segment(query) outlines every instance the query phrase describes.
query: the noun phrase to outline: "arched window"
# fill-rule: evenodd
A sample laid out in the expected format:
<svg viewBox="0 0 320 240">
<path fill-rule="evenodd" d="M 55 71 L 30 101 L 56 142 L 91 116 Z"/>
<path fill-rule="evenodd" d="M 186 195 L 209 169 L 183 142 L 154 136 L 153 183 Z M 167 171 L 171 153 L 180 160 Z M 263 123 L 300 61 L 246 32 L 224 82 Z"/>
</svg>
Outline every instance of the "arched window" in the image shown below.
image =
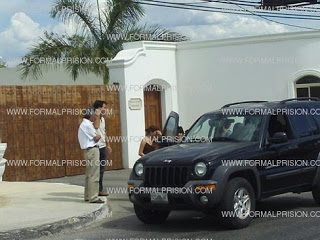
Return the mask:
<svg viewBox="0 0 320 240">
<path fill-rule="evenodd" d="M 320 78 L 315 76 L 309 75 L 310 76 L 305 76 L 300 79 L 295 83 L 296 91 L 296 96 L 299 97 L 319 97 L 320 99 Z"/>
</svg>

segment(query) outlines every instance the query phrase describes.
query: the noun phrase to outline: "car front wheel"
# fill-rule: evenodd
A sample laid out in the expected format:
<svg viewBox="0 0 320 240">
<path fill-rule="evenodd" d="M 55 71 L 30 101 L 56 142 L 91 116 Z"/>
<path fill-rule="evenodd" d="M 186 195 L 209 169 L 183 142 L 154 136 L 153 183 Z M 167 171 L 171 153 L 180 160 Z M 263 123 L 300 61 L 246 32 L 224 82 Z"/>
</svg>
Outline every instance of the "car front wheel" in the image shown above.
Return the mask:
<svg viewBox="0 0 320 240">
<path fill-rule="evenodd" d="M 237 177 L 230 180 L 227 185 L 226 189 L 220 204 L 219 211 L 220 216 L 223 224 L 224 225 L 229 228 L 238 229 L 246 227 L 249 225 L 252 219 L 252 213 L 255 209 L 255 194 L 253 189 L 250 183 L 246 179 L 239 177 Z"/>
<path fill-rule="evenodd" d="M 134 206 L 134 210 L 136 215 L 139 220 L 146 224 L 160 224 L 162 223 L 166 220 L 170 213 L 170 211 L 160 210 L 146 209 L 140 206 L 135 204 Z"/>
</svg>

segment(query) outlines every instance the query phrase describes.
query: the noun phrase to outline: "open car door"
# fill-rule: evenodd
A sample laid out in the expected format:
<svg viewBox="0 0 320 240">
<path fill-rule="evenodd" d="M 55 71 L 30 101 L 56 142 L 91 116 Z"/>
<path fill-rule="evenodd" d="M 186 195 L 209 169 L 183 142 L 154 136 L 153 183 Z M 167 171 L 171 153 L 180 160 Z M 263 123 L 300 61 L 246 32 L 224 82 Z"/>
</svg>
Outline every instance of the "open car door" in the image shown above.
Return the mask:
<svg viewBox="0 0 320 240">
<path fill-rule="evenodd" d="M 179 114 L 173 111 L 172 111 L 169 115 L 164 126 L 162 133 L 163 133 L 163 137 L 161 141 L 160 142 L 160 146 L 163 147 L 169 146 L 174 144 L 177 142 L 175 141 L 177 136 L 179 123 Z"/>
</svg>

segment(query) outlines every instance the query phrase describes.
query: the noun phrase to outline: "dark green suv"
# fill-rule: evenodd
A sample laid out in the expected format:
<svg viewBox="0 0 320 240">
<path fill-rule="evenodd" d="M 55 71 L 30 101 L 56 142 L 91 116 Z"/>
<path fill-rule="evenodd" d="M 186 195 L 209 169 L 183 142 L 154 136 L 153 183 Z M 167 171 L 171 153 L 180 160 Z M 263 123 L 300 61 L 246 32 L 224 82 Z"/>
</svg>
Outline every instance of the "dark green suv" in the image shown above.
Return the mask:
<svg viewBox="0 0 320 240">
<path fill-rule="evenodd" d="M 137 160 L 128 183 L 130 200 L 134 205 L 136 215 L 143 222 L 148 224 L 164 222 L 172 210 L 196 210 L 217 214 L 223 224 L 232 228 L 242 228 L 248 226 L 255 210 L 257 200 L 288 192 L 298 193 L 312 191 L 315 201 L 320 204 L 320 160 L 319 156 L 320 148 L 320 100 L 316 98 L 299 98 L 273 102 L 252 101 L 229 104 L 216 111 L 210 112 L 203 115 L 196 121 L 188 131 L 183 141 L 150 153 Z M 165 126 L 164 133 L 169 138 L 175 139 L 179 118 L 178 113 L 171 113 Z"/>
</svg>

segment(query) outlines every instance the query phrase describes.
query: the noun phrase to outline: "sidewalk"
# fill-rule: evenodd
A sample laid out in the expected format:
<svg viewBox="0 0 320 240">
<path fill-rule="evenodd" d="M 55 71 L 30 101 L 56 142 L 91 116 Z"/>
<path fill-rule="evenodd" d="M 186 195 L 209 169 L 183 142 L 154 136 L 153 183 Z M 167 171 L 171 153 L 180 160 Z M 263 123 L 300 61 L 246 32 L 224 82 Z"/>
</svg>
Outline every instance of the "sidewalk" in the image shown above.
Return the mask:
<svg viewBox="0 0 320 240">
<path fill-rule="evenodd" d="M 69 229 L 84 227 L 97 220 L 107 216 L 108 212 L 107 203 L 103 204 L 91 204 L 84 201 L 83 195 L 84 191 L 83 187 L 58 183 L 34 182 L 0 182 L 0 239 L 31 239 L 63 231 Z"/>
</svg>

